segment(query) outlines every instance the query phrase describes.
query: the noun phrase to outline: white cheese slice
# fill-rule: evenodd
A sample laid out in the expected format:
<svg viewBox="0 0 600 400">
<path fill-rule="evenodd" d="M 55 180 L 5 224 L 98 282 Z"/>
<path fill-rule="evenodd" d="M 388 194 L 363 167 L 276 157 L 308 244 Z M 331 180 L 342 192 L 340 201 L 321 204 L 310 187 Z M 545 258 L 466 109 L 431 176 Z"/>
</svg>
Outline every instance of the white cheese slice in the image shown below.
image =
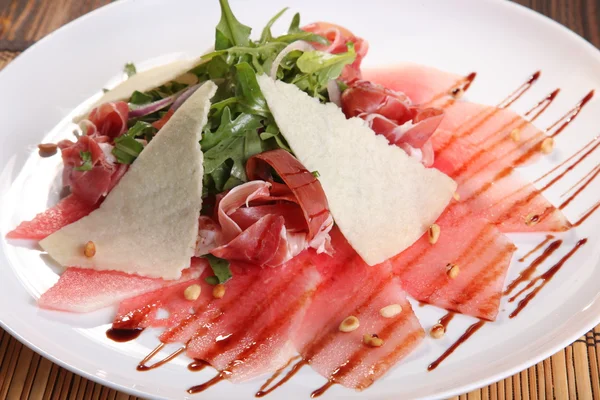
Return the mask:
<svg viewBox="0 0 600 400">
<path fill-rule="evenodd" d="M 200 59 L 179 60 L 143 71 L 137 73 L 107 92 L 87 109 L 85 113 L 73 119 L 77 122 L 86 117 L 89 111 L 101 104 L 124 100 L 128 100 L 135 91 L 145 92 L 154 89 L 175 79 L 186 73 L 200 63 Z"/>
<path fill-rule="evenodd" d="M 258 82 L 281 131 L 297 157 L 309 171 L 317 171 L 335 221 L 346 238 L 359 255 L 370 265 L 375 265 L 401 252 L 414 243 L 440 215 L 449 203 L 456 189 L 456 184 L 452 179 L 435 169 L 427 169 L 418 161 L 410 157 L 399 147 L 390 145 L 384 136 L 375 134 L 362 119 L 356 118 L 347 119 L 339 108 L 332 103 L 322 104 L 299 90 L 296 86 L 273 80 L 263 75 L 258 77 Z"/>
<path fill-rule="evenodd" d="M 117 185 L 108 195 L 99 208 L 80 220 L 61 229 L 40 242 L 41 247 L 54 259 L 64 266 L 75 266 L 100 270 L 115 270 L 144 276 L 171 279 L 179 278 L 183 269 L 188 268 L 195 249 L 202 196 L 203 158 L 199 143 L 210 106 L 210 101 L 216 90 L 214 82 L 207 82 L 192 95 L 177 111 L 157 135 L 146 147 Z M 89 258 L 84 255 L 84 244 L 92 240 L 96 249 L 95 255 Z"/>
</svg>

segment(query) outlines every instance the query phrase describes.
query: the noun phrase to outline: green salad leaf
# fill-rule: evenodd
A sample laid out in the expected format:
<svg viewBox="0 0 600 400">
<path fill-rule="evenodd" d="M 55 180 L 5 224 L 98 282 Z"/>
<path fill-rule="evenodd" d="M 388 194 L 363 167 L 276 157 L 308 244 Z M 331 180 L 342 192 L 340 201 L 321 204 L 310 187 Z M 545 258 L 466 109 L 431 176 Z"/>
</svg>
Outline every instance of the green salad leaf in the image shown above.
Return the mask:
<svg viewBox="0 0 600 400">
<path fill-rule="evenodd" d="M 126 65 L 125 63 L 124 70 L 125 74 L 129 77 L 131 77 L 137 73 L 137 71 L 135 65 L 132 63 L 127 63 Z"/>
<path fill-rule="evenodd" d="M 278 127 L 257 82 L 257 75 L 271 73 L 272 66 L 279 53 L 290 44 L 299 40 L 326 45 L 329 41 L 321 36 L 301 29 L 300 14 L 294 15 L 287 31 L 278 37 L 273 34 L 273 27 L 288 9 L 283 9 L 273 16 L 262 30 L 259 40 L 250 40 L 251 28 L 243 24 L 235 17 L 227 0 L 219 0 L 221 15 L 215 34 L 215 50 L 202 56 L 201 63 L 189 71 L 197 76 L 199 84 L 210 79 L 218 85 L 200 143 L 204 158 L 203 197 L 213 196 L 247 181 L 245 166 L 248 159 L 254 155 L 270 149 L 282 149 L 292 152 Z M 323 101 L 328 101 L 327 83 L 332 79 L 337 79 L 345 66 L 352 63 L 357 56 L 351 43 L 347 51 L 339 54 L 331 54 L 316 50 L 305 52 L 295 50 L 286 55 L 277 68 L 277 79 L 296 85 L 311 96 Z M 156 132 L 150 124 L 164 116 L 164 110 L 129 121 L 131 127 L 127 133 L 118 139 L 113 153 L 120 163 L 132 163 L 144 148 L 135 138 L 141 138 L 150 141 Z M 173 81 L 146 92 L 134 92 L 128 101 L 133 105 L 147 104 L 182 91 L 186 86 Z"/>
<path fill-rule="evenodd" d="M 81 165 L 77 167 L 74 167 L 75 170 L 80 171 L 88 171 L 92 169 L 93 168 L 92 157 L 91 152 L 88 152 L 80 151 L 80 157 L 82 161 Z"/>
<path fill-rule="evenodd" d="M 272 32 L 271 34 L 271 29 L 273 25 L 288 9 L 288 7 L 286 7 L 279 12 L 269 20 L 267 24 L 264 28 L 261 35 L 259 42 L 260 44 L 264 44 L 268 42 L 273 39 Z"/>
<path fill-rule="evenodd" d="M 157 129 L 153 127 L 150 123 L 142 121 L 138 121 L 123 135 L 115 139 L 115 146 L 112 151 L 118 163 L 125 164 L 131 164 L 137 158 L 144 148 L 143 144 L 135 139 L 142 138 L 148 142 L 149 142 L 156 133 Z"/>
<path fill-rule="evenodd" d="M 235 17 L 227 0 L 219 0 L 221 8 L 221 19 L 216 28 L 215 50 L 225 49 L 234 46 L 248 46 L 250 39 L 251 28 L 240 23 Z"/>
<path fill-rule="evenodd" d="M 212 285 L 220 284 L 227 282 L 232 276 L 230 269 L 230 265 L 228 261 L 214 256 L 210 254 L 204 256 L 208 261 L 215 276 L 206 277 L 206 282 Z"/>
</svg>

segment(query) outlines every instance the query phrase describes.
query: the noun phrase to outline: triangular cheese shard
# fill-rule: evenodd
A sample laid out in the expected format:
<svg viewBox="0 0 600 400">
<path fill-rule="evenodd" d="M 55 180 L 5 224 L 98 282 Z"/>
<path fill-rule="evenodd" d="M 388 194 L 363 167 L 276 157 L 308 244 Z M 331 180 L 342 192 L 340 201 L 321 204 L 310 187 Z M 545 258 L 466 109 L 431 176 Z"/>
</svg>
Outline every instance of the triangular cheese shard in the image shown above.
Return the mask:
<svg viewBox="0 0 600 400">
<path fill-rule="evenodd" d="M 119 101 L 127 101 L 135 91 L 143 92 L 147 92 L 176 79 L 189 71 L 200 63 L 200 58 L 184 60 L 178 60 L 146 70 L 137 73 L 106 92 L 83 113 L 74 118 L 74 122 L 78 122 L 86 117 L 90 110 L 104 103 Z"/>
<path fill-rule="evenodd" d="M 348 241 L 368 265 L 375 265 L 399 253 L 414 243 L 440 215 L 450 201 L 456 189 L 456 184 L 452 179 L 435 169 L 428 169 L 397 146 L 390 145 L 385 137 L 376 134 L 359 118 L 346 119 L 340 108 L 331 103 L 323 104 L 299 90 L 296 86 L 279 81 L 275 81 L 263 75 L 258 77 L 258 82 L 282 134 L 301 163 L 311 171 L 317 171 L 335 221 Z"/>
<path fill-rule="evenodd" d="M 63 266 L 76 266 L 101 270 L 115 270 L 144 276 L 171 279 L 179 278 L 183 269 L 189 267 L 194 252 L 198 229 L 198 222 L 202 201 L 203 158 L 199 143 L 210 106 L 210 101 L 216 90 L 216 85 L 209 81 L 196 91 L 177 111 L 157 135 L 146 147 L 117 185 L 108 195 L 99 208 L 80 220 L 61 229 L 40 242 L 41 247 L 53 258 Z M 96 251 L 94 257 L 85 257 L 83 249 L 88 240 L 94 243 Z"/>
</svg>

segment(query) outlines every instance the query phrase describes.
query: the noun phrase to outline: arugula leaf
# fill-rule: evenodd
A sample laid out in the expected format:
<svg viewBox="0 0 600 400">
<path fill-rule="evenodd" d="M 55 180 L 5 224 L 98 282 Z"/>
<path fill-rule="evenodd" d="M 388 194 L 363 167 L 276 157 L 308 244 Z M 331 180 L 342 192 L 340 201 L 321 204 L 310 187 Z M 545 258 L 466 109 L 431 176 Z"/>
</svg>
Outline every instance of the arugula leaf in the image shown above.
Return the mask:
<svg viewBox="0 0 600 400">
<path fill-rule="evenodd" d="M 255 71 L 248 63 L 240 63 L 235 66 L 236 70 L 236 96 L 242 105 L 248 110 L 253 113 L 264 116 L 269 116 L 270 112 L 265 99 L 258 84 Z"/>
<path fill-rule="evenodd" d="M 136 140 L 136 138 L 143 138 L 148 142 L 151 140 L 158 130 L 149 123 L 144 121 L 137 121 L 126 133 L 114 140 L 115 146 L 112 151 L 118 163 L 125 164 L 131 164 L 137 158 L 144 148 L 143 144 Z"/>
<path fill-rule="evenodd" d="M 136 105 L 140 105 L 147 104 L 153 101 L 153 96 L 140 92 L 136 90 L 132 94 L 130 98 L 129 102 Z"/>
<path fill-rule="evenodd" d="M 205 278 L 205 282 L 212 286 L 217 286 L 215 285 L 219 284 L 219 281 L 217 277 L 213 275 L 214 276 L 209 276 Z"/>
<path fill-rule="evenodd" d="M 246 161 L 251 157 L 264 151 L 265 151 L 264 144 L 256 130 L 247 130 L 246 132 L 244 144 L 244 161 Z"/>
<path fill-rule="evenodd" d="M 260 139 L 270 144 L 269 148 L 274 149 L 281 148 L 291 153 L 293 152 L 281 134 L 279 129 L 273 121 L 272 123 L 267 126 L 264 132 L 260 133 Z M 276 142 L 273 144 L 268 142 L 272 139 Z"/>
<path fill-rule="evenodd" d="M 238 136 L 227 139 L 221 141 L 215 146 L 209 150 L 204 152 L 204 168 L 205 174 L 210 174 L 214 171 L 226 161 L 228 160 L 232 160 L 233 164 L 232 168 L 237 165 L 237 172 L 238 178 L 245 180 L 245 171 L 242 175 L 240 169 L 243 173 L 244 168 L 243 151 L 244 148 L 243 137 Z"/>
<path fill-rule="evenodd" d="M 305 52 L 297 59 L 297 65 L 301 72 L 309 74 L 317 73 L 322 71 L 331 69 L 333 67 L 339 67 L 341 74 L 341 68 L 355 61 L 356 55 L 353 44 L 350 43 L 347 52 L 338 54 L 332 54 L 320 51 L 313 51 Z"/>
<path fill-rule="evenodd" d="M 80 151 L 80 155 L 82 162 L 83 163 L 79 166 L 74 168 L 75 170 L 80 171 L 88 171 L 92 169 L 93 167 L 91 152 L 88 152 Z"/>
<path fill-rule="evenodd" d="M 210 254 L 204 256 L 208 261 L 212 269 L 217 282 L 222 284 L 228 281 L 232 276 L 229 266 L 231 264 L 226 260 L 216 257 Z M 210 282 L 207 280 L 207 283 L 211 284 L 216 281 L 212 278 Z"/>
<path fill-rule="evenodd" d="M 217 193 L 224 191 L 225 185 L 230 176 L 231 169 L 231 165 L 227 165 L 230 163 L 224 162 L 213 170 L 208 176 L 213 180 L 211 181 L 210 179 L 207 185 L 207 189 L 212 186 Z"/>
<path fill-rule="evenodd" d="M 234 16 L 227 0 L 219 0 L 221 11 L 221 18 L 216 28 L 215 50 L 220 50 L 235 46 L 248 46 L 251 28 L 240 23 Z"/>
<path fill-rule="evenodd" d="M 325 45 L 329 45 L 331 43 L 326 38 L 320 35 L 311 32 L 301 31 L 278 36 L 272 40 L 279 42 L 291 43 L 298 40 L 302 40 L 310 42 L 314 42 Z"/>
<path fill-rule="evenodd" d="M 132 137 L 127 135 L 123 135 L 115 139 L 115 146 L 112 151 L 112 153 L 116 158 L 118 163 L 125 164 L 132 164 L 142 151 L 143 151 L 144 147 L 142 144 Z"/>
<path fill-rule="evenodd" d="M 292 20 L 288 29 L 288 33 L 296 33 L 301 32 L 300 25 L 300 15 L 301 14 L 297 13 L 293 16 Z"/>
<path fill-rule="evenodd" d="M 261 118 L 258 116 L 245 113 L 240 114 L 235 120 L 232 120 L 231 115 L 231 111 L 229 107 L 225 107 L 223 111 L 218 129 L 214 132 L 205 133 L 200 143 L 203 151 L 208 151 L 224 139 L 240 135 L 247 131 L 255 131 L 262 126 L 260 122 Z"/>
<path fill-rule="evenodd" d="M 156 128 L 149 123 L 144 121 L 137 121 L 124 135 L 129 136 L 135 138 L 144 138 L 149 142 L 158 131 Z"/>
<path fill-rule="evenodd" d="M 262 32 L 259 42 L 261 44 L 267 43 L 269 41 L 273 38 L 272 36 L 271 29 L 273 25 L 289 8 L 287 7 L 280 11 L 273 17 L 270 19 L 265 27 Z"/>
<path fill-rule="evenodd" d="M 331 54 L 319 51 L 312 51 L 303 53 L 296 61 L 296 67 L 300 72 L 291 74 L 292 79 L 291 82 L 313 97 L 317 97 L 321 100 L 325 100 L 326 86 L 331 79 L 337 79 L 341 74 L 344 67 L 352 63 L 356 57 L 353 44 L 349 42 L 347 53 Z"/>
<path fill-rule="evenodd" d="M 135 65 L 132 63 L 126 63 L 124 67 L 124 72 L 128 77 L 129 78 L 136 74 L 137 72 Z"/>
</svg>

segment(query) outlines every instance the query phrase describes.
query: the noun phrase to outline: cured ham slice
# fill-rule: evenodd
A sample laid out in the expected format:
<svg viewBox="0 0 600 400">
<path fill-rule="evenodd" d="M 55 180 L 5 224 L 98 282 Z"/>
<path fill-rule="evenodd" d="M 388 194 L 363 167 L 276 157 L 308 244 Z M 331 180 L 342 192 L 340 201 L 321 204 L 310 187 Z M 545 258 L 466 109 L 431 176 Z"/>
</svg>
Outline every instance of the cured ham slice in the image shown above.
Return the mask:
<svg viewBox="0 0 600 400">
<path fill-rule="evenodd" d="M 261 218 L 246 230 L 227 244 L 211 251 L 212 254 L 220 258 L 247 262 L 261 266 L 278 266 L 285 260 L 290 259 L 294 254 L 288 254 L 287 241 L 284 218 L 275 214 L 270 214 Z"/>
<path fill-rule="evenodd" d="M 127 123 L 129 112 L 129 107 L 127 103 L 123 101 L 118 101 L 116 102 L 106 102 L 93 109 L 89 114 L 88 119 L 95 127 L 99 135 L 103 136 L 107 136 L 113 139 L 124 133 L 127 129 Z"/>
<path fill-rule="evenodd" d="M 513 254 L 516 248 L 509 239 L 500 232 L 495 226 L 484 219 L 469 215 L 470 211 L 463 205 L 455 203 L 444 212 L 436 223 L 440 226 L 441 233 L 437 242 L 433 246 L 425 236 L 418 240 L 414 245 L 390 260 L 394 267 L 395 274 L 400 278 L 403 289 L 419 301 L 487 320 L 495 320 L 499 309 L 499 305 L 506 274 Z M 459 273 L 454 279 L 450 276 L 449 269 L 457 265 Z"/>
<path fill-rule="evenodd" d="M 41 240 L 62 228 L 78 220 L 87 215 L 92 211 L 97 208 L 97 204 L 90 204 L 73 195 L 69 195 L 59 201 L 56 205 L 41 213 L 36 215 L 31 221 L 24 221 L 17 227 L 6 235 L 7 238 L 12 239 Z"/>
<path fill-rule="evenodd" d="M 434 157 L 429 140 L 431 136 L 440 124 L 444 116 L 443 110 L 436 108 L 421 108 L 413 105 L 410 99 L 404 93 L 393 91 L 382 86 L 364 80 L 360 80 L 355 82 L 343 92 L 341 97 L 342 109 L 347 118 L 357 116 L 365 120 L 373 131 L 386 137 L 390 143 L 401 147 L 410 155 L 415 157 L 427 167 L 432 166 Z"/>
<path fill-rule="evenodd" d="M 188 316 L 199 310 L 212 299 L 212 287 L 203 279 L 213 274 L 204 259 L 194 258 L 191 267 L 203 273 L 200 277 L 184 276 L 175 284 L 165 287 L 134 297 L 125 300 L 120 303 L 116 316 L 113 322 L 113 329 L 133 329 L 151 327 L 172 327 Z M 184 291 L 193 284 L 201 286 L 200 296 L 195 300 L 191 301 L 184 298 Z M 166 317 L 160 316 L 160 311 L 169 313 Z"/>
<path fill-rule="evenodd" d="M 398 279 L 393 277 L 389 261 L 370 267 L 356 253 L 337 229 L 332 232 L 332 243 L 336 253 L 333 259 L 322 256 L 314 256 L 314 263 L 319 266 L 325 278 L 319 288 L 302 324 L 294 339 L 294 344 L 304 359 L 316 371 L 333 382 L 360 390 L 367 388 L 377 379 L 386 373 L 392 366 L 415 348 L 424 336 L 424 332 L 417 319 L 399 284 Z M 340 332 L 339 325 L 348 316 L 356 316 L 359 321 L 359 328 L 350 332 Z M 384 341 L 382 347 L 370 347 L 362 341 L 365 334 L 375 334 Z M 381 308 L 396 304 L 402 308 L 400 313 L 390 318 L 383 317 L 380 312 Z"/>
<path fill-rule="evenodd" d="M 327 251 L 329 247 L 329 232 L 333 226 L 333 219 L 330 212 L 326 196 L 320 181 L 295 158 L 286 151 L 279 149 L 256 155 L 249 159 L 246 167 L 248 176 L 252 178 L 263 178 L 273 182 L 271 174 L 268 169 L 270 165 L 282 179 L 302 210 L 308 229 L 307 240 L 310 246 L 314 248 L 319 252 Z M 277 185 L 281 192 L 282 187 Z M 285 190 L 281 194 L 285 195 Z"/>
<path fill-rule="evenodd" d="M 307 251 L 282 266 L 274 269 L 231 264 L 233 278 L 225 284 L 225 297 L 211 301 L 205 309 L 187 317 L 180 324 L 169 329 L 160 337 L 163 342 L 180 342 L 187 343 L 187 353 L 190 357 L 206 360 L 219 370 L 226 370 L 228 379 L 235 381 L 243 381 L 274 370 L 281 366 L 293 356 L 295 350 L 289 341 L 292 332 L 296 331 L 305 311 L 320 280 L 320 276 L 315 266 L 311 264 Z"/>
<path fill-rule="evenodd" d="M 113 271 L 97 271 L 73 267 L 67 269 L 60 277 L 57 283 L 42 295 L 38 301 L 39 308 L 81 313 L 94 311 L 117 303 L 123 300 L 154 290 L 198 278 L 203 270 L 199 265 L 184 270 L 179 280 L 171 281 L 155 278 L 150 278 Z"/>
<path fill-rule="evenodd" d="M 123 174 L 123 169 L 108 160 L 101 146 L 106 145 L 111 148 L 113 147 L 90 136 L 81 136 L 76 143 L 67 140 L 63 140 L 58 144 L 61 150 L 64 167 L 63 172 L 63 186 L 70 187 L 71 193 L 90 204 L 95 204 L 111 190 Z M 90 162 L 89 169 L 83 170 L 78 169 L 85 163 L 82 158 L 84 153 L 88 153 L 90 157 Z M 123 164 L 122 168 L 127 168 Z M 104 136 L 99 139 L 108 137 Z"/>
</svg>

